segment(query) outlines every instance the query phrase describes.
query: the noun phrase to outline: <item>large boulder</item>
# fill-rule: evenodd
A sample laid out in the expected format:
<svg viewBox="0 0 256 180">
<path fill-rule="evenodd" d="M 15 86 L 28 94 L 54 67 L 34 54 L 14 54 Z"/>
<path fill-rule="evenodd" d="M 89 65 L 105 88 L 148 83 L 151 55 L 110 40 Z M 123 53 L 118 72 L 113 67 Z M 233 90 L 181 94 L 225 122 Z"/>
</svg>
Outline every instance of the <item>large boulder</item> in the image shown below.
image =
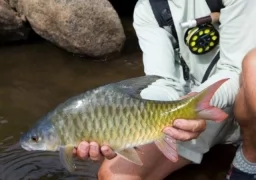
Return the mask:
<svg viewBox="0 0 256 180">
<path fill-rule="evenodd" d="M 108 55 L 116 52 L 120 52 L 126 39 L 122 25 L 118 15 L 113 7 L 108 0 L 46 0 L 10 0 L 11 4 L 16 8 L 19 13 L 24 15 L 34 31 L 42 37 L 56 45 L 67 50 L 68 51 L 76 54 L 87 55 L 93 57 L 99 57 Z"/>
<path fill-rule="evenodd" d="M 0 0 L 0 43 L 8 42 L 12 41 L 23 40 L 27 38 L 29 31 L 29 29 L 26 25 L 24 16 L 18 14 L 17 12 L 13 10 L 9 4 L 4 0 Z"/>
</svg>

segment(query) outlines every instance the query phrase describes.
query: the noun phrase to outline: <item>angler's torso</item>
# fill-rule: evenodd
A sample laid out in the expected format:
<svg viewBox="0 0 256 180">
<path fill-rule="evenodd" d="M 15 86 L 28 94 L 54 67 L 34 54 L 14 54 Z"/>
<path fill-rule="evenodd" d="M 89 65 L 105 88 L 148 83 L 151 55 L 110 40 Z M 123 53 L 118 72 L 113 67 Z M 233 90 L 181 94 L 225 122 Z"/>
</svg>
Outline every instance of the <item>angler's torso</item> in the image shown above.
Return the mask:
<svg viewBox="0 0 256 180">
<path fill-rule="evenodd" d="M 219 46 L 216 47 L 211 51 L 204 55 L 198 55 L 192 54 L 187 46 L 184 42 L 184 36 L 187 30 L 188 29 L 185 29 L 181 28 L 180 23 L 189 20 L 210 15 L 211 11 L 205 0 L 168 0 L 172 14 L 179 42 L 180 50 L 180 52 L 190 69 L 190 73 L 194 78 L 200 82 L 200 81 L 204 75 L 204 74 L 210 63 L 218 52 L 219 48 Z M 215 29 L 219 30 L 219 25 L 215 25 Z M 214 73 L 215 69 L 216 68 L 213 68 L 212 73 Z"/>
</svg>

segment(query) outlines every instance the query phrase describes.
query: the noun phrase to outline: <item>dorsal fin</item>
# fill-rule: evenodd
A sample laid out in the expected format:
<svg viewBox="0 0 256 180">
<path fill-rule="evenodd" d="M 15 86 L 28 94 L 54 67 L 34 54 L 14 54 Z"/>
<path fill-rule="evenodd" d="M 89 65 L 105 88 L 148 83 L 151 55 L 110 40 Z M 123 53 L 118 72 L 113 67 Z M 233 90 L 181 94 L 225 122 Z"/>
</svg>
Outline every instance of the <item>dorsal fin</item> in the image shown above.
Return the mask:
<svg viewBox="0 0 256 180">
<path fill-rule="evenodd" d="M 111 84 L 115 86 L 115 88 L 116 88 L 124 93 L 129 95 L 133 97 L 140 98 L 141 98 L 140 94 L 142 90 L 146 88 L 153 83 L 159 79 L 163 78 L 162 77 L 153 75 L 146 75 L 148 76 L 144 76 L 133 78 L 126 80 L 121 81 L 113 84 Z"/>
</svg>

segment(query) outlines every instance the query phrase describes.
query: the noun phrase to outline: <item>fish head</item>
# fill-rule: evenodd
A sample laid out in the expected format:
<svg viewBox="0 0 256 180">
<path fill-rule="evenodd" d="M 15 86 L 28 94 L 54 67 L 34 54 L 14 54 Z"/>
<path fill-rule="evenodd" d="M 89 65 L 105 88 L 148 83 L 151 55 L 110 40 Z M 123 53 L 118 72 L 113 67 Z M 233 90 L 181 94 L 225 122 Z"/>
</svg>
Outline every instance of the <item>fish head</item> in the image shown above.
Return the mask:
<svg viewBox="0 0 256 180">
<path fill-rule="evenodd" d="M 45 117 L 33 126 L 29 131 L 22 135 L 22 137 L 20 139 L 20 144 L 22 148 L 28 151 L 36 150 L 43 151 L 57 151 L 60 145 L 60 139 L 57 132 L 55 128 L 51 122 L 47 117 Z"/>
</svg>

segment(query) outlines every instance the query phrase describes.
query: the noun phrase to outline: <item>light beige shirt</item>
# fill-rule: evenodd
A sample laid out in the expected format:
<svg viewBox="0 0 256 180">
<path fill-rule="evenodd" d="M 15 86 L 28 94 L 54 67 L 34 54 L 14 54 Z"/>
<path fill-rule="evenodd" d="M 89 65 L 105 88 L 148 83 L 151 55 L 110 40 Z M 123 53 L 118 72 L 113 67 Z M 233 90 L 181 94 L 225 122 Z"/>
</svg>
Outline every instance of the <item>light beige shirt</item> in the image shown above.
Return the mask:
<svg viewBox="0 0 256 180">
<path fill-rule="evenodd" d="M 205 16 L 210 14 L 210 10 L 205 0 L 168 0 L 174 21 L 179 41 L 180 49 L 181 54 L 189 67 L 192 81 L 189 82 L 190 90 L 197 91 L 201 90 L 213 83 L 224 78 L 230 78 L 217 92 L 213 99 L 214 105 L 222 108 L 228 106 L 232 106 L 239 88 L 238 78 L 241 71 L 241 63 L 247 52 L 256 47 L 256 25 L 255 21 L 256 15 L 256 0 L 222 0 L 225 7 L 221 10 L 220 21 L 221 25 L 217 27 L 220 34 L 220 41 L 219 46 L 212 51 L 204 55 L 196 55 L 192 54 L 184 42 L 184 35 L 187 30 L 181 28 L 180 23 L 192 19 Z M 143 61 L 145 74 L 150 75 L 157 75 L 167 78 L 155 83 L 142 91 L 142 95 L 145 99 L 174 100 L 187 93 L 184 88 L 188 82 L 184 81 L 180 67 L 175 60 L 175 55 L 173 47 L 173 37 L 170 29 L 159 27 L 151 8 L 148 0 L 139 0 L 135 8 L 134 15 L 134 27 L 139 40 L 140 46 L 143 52 Z M 213 69 L 207 81 L 202 84 L 200 83 L 206 70 L 218 51 L 220 51 L 220 59 Z"/>
</svg>

